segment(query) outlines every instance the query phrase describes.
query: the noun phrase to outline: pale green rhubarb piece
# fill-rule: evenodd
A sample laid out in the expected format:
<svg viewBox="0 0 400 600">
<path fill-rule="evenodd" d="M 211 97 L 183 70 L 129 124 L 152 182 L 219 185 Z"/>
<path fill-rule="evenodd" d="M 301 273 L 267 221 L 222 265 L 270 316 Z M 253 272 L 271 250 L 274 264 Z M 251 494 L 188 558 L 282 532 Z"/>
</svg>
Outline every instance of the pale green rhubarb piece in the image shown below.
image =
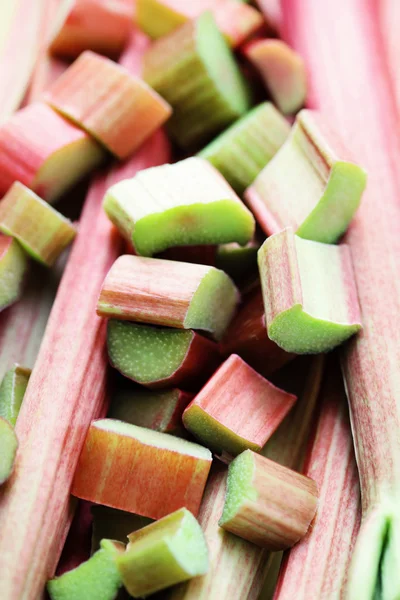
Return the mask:
<svg viewBox="0 0 400 600">
<path fill-rule="evenodd" d="M 146 53 L 144 57 L 143 78 L 151 86 L 173 107 L 173 113 L 168 124 L 168 130 L 180 146 L 191 147 L 208 142 L 212 136 L 218 133 L 244 114 L 249 109 L 249 93 L 246 84 L 232 53 L 219 29 L 211 12 L 204 12 L 198 18 L 188 22 L 169 35 L 157 40 Z"/>
<path fill-rule="evenodd" d="M 15 182 L 0 203 L 0 231 L 15 238 L 29 255 L 36 260 L 47 266 L 51 266 L 62 252 L 70 243 L 76 235 L 76 230 L 72 223 L 28 188 L 19 182 Z"/>
<path fill-rule="evenodd" d="M 290 126 L 288 122 L 272 103 L 266 102 L 254 108 L 217 137 L 200 152 L 198 156 L 205 158 L 218 169 L 238 194 L 242 194 L 269 162 L 289 136 Z"/>
<path fill-rule="evenodd" d="M 65 573 L 64 574 L 49 581 L 47 585 L 47 589 L 52 600 L 115 600 L 122 585 L 121 577 L 117 568 L 116 561 L 117 557 L 123 553 L 125 549 L 125 545 L 119 542 L 111 540 L 103 539 L 100 544 L 100 549 L 85 562 L 74 569 Z"/>
<path fill-rule="evenodd" d="M 0 449 L 1 447 L 0 456 L 0 485 L 4 483 L 10 476 L 13 470 L 16 455 L 18 447 L 18 440 L 13 427 L 9 421 L 1 417 L 0 418 Z"/>
<path fill-rule="evenodd" d="M 208 554 L 207 545 L 202 530 L 195 517 L 185 507 L 129 535 L 129 543 L 125 553 L 120 555 L 116 562 L 124 584 L 130 595 L 136 598 L 145 596 L 200 575 L 204 575 L 208 569 Z"/>
<path fill-rule="evenodd" d="M 315 111 L 302 110 L 298 115 L 290 136 L 273 158 L 261 172 L 245 193 L 246 200 L 262 228 L 267 235 L 273 234 L 288 226 L 293 227 L 297 235 L 303 238 L 326 243 L 334 243 L 344 234 L 360 203 L 361 197 L 366 185 L 366 171 L 355 163 L 335 132 L 330 130 L 322 115 Z"/>
<path fill-rule="evenodd" d="M 251 240 L 254 233 L 255 223 L 252 215 L 226 181 L 215 168 L 202 158 L 192 157 L 172 165 L 168 164 L 140 171 L 134 178 L 124 180 L 108 189 L 104 199 L 104 209 L 110 219 L 127 239 L 133 242 L 136 252 L 146 257 L 175 246 L 211 244 L 220 244 L 234 242 L 244 245 Z"/>
<path fill-rule="evenodd" d="M 349 248 L 345 245 L 336 246 L 314 242 L 295 236 L 291 227 L 267 239 L 259 250 L 258 259 L 264 301 L 266 326 L 269 338 L 275 342 L 286 351 L 300 354 L 325 352 L 340 344 L 361 329 L 361 317 Z"/>
<path fill-rule="evenodd" d="M 10 422 L 14 427 L 16 422 L 17 418 L 24 396 L 29 380 L 31 370 L 16 364 L 6 372 L 0 386 L 0 416 Z"/>
<path fill-rule="evenodd" d="M 23 288 L 24 281 L 28 268 L 28 256 L 18 242 L 11 237 L 0 234 L 0 310 L 3 310 L 15 302 L 20 298 Z"/>
</svg>

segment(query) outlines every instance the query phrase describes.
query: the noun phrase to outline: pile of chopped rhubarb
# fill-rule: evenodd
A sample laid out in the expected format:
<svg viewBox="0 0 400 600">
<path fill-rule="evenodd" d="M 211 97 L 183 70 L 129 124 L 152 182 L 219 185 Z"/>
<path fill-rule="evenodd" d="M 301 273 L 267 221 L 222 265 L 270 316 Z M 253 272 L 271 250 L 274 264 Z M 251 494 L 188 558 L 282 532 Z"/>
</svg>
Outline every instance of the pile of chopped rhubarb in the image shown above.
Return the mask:
<svg viewBox="0 0 400 600">
<path fill-rule="evenodd" d="M 0 6 L 0 538 L 0 600 L 116 600 L 152 597 L 164 600 L 400 600 L 400 332 L 400 154 L 399 7 L 395 0 L 110 0 L 9 0 Z"/>
</svg>

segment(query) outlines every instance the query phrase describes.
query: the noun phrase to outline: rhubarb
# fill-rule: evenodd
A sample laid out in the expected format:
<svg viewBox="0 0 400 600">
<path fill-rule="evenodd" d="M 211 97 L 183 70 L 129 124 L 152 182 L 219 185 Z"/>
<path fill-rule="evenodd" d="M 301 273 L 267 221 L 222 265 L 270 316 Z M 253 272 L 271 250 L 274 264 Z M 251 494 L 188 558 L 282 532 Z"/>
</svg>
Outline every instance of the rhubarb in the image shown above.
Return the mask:
<svg viewBox="0 0 400 600">
<path fill-rule="evenodd" d="M 34 103 L 15 113 L 0 129 L 0 194 L 4 195 L 16 179 L 33 190 L 41 197 L 50 202 L 54 201 L 75 183 L 99 164 L 104 159 L 104 152 L 88 135 L 58 115 L 47 105 L 40 103 Z"/>
<path fill-rule="evenodd" d="M 0 234 L 0 311 L 15 303 L 20 297 L 22 293 L 28 266 L 28 259 L 27 255 L 18 242 L 11 237 Z M 2 203 L 0 203 L 1 210 Z"/>
<path fill-rule="evenodd" d="M 184 506 L 196 515 L 198 511 L 212 460 L 210 451 L 199 445 L 173 436 L 112 419 L 102 419 L 91 423 L 79 460 L 72 485 L 71 492 L 74 496 L 130 512 L 156 519 L 160 518 Z"/>
<path fill-rule="evenodd" d="M 43 99 L 54 109 L 83 129 L 120 159 L 125 159 L 141 146 L 143 142 L 167 120 L 171 113 L 171 107 L 142 80 L 132 75 L 123 67 L 106 58 L 87 50 L 58 78 L 44 95 Z"/>
<path fill-rule="evenodd" d="M 63 216 L 28 188 L 16 181 L 11 187 L 0 203 L 0 229 L 4 234 L 12 236 L 19 242 L 26 252 L 36 260 L 47 266 L 51 266 L 76 235 L 76 230 L 70 221 Z"/>
<path fill-rule="evenodd" d="M 368 186 L 358 213 L 345 239 L 351 249 L 364 326 L 363 333 L 344 348 L 342 355 L 346 389 L 350 404 L 352 426 L 361 485 L 363 519 L 353 559 L 348 592 L 348 598 L 374 598 L 376 593 L 385 598 L 397 598 L 400 593 L 398 504 L 400 483 L 400 406 L 398 400 L 398 374 L 396 366 L 399 353 L 399 332 L 393 325 L 397 320 L 399 302 L 400 252 L 399 237 L 400 207 L 399 203 L 400 183 L 397 165 L 400 159 L 398 120 L 381 37 L 377 3 L 366 4 L 361 0 L 341 0 L 335 3 L 316 3 L 311 0 L 291 0 L 282 4 L 287 38 L 302 55 L 308 65 L 311 90 L 310 104 L 327 114 L 333 126 L 339 131 L 358 160 L 369 172 Z M 344 52 L 343 39 L 347 44 Z"/>
<path fill-rule="evenodd" d="M 293 354 L 286 352 L 268 337 L 265 320 L 264 306 L 261 288 L 257 286 L 255 290 L 249 292 L 237 314 L 232 321 L 223 339 L 221 346 L 221 351 L 223 355 L 237 354 L 261 374 L 267 377 L 293 359 Z"/>
<path fill-rule="evenodd" d="M 258 256 L 264 300 L 266 326 L 269 338 L 288 352 L 303 353 L 314 353 L 325 352 L 340 344 L 361 329 L 361 319 L 349 247 L 345 245 L 336 246 L 305 240 L 294 235 L 293 231 L 289 228 L 268 238 L 259 251 Z"/>
<path fill-rule="evenodd" d="M 0 485 L 7 481 L 13 471 L 18 445 L 18 439 L 10 422 L 0 416 L 0 439 L 1 443 L 0 464 Z"/>
<path fill-rule="evenodd" d="M 92 553 L 97 551 L 100 547 L 101 542 L 104 538 L 116 540 L 125 543 L 129 534 L 150 524 L 152 520 L 146 517 L 100 505 L 92 505 L 91 510 L 93 519 L 92 536 Z"/>
<path fill-rule="evenodd" d="M 267 26 L 275 33 L 280 32 L 282 25 L 282 17 L 281 0 L 256 0 L 256 3 L 263 14 L 266 21 Z"/>
<path fill-rule="evenodd" d="M 208 569 L 208 551 L 202 530 L 196 519 L 185 507 L 129 535 L 129 543 L 125 553 L 119 556 L 116 561 L 123 583 L 129 594 L 135 598 L 143 597 L 176 584 L 198 576 L 204 575 Z"/>
<path fill-rule="evenodd" d="M 139 389 L 123 390 L 116 393 L 112 400 L 108 415 L 109 418 L 117 419 L 123 421 L 139 426 L 174 435 L 181 436 L 182 430 L 182 415 L 184 410 L 192 399 L 193 395 L 177 389 L 154 391 Z M 0 403 L 1 401 L 1 387 L 0 389 Z"/>
<path fill-rule="evenodd" d="M 260 73 L 265 85 L 277 107 L 285 114 L 293 114 L 303 107 L 306 97 L 307 90 L 305 65 L 303 59 L 283 41 L 274 39 L 263 39 L 248 43 L 244 51 L 247 57 Z"/>
<path fill-rule="evenodd" d="M 218 347 L 215 343 L 190 330 L 185 331 L 169 328 L 162 328 L 115 320 L 109 320 L 108 325 L 107 341 L 109 358 L 112 365 L 125 376 L 147 387 L 154 388 L 176 386 L 191 389 L 204 382 L 213 372 L 220 362 Z"/>
<path fill-rule="evenodd" d="M 216 138 L 200 152 L 199 156 L 206 159 L 218 169 L 238 194 L 242 194 L 247 187 L 251 184 L 276 153 L 288 137 L 290 130 L 290 125 L 271 103 L 263 103 L 253 109 Z"/>
<path fill-rule="evenodd" d="M 17 418 L 26 390 L 31 372 L 31 370 L 15 364 L 4 376 L 1 382 L 0 389 L 0 416 L 8 421 L 11 425 L 15 426 Z"/>
<path fill-rule="evenodd" d="M 249 106 L 248 90 L 232 54 L 217 26 L 211 12 L 206 12 L 194 20 L 188 22 L 174 32 L 155 42 L 145 55 L 143 77 L 173 107 L 173 114 L 168 124 L 170 133 L 180 145 L 186 148 L 208 142 L 212 136 L 218 133 L 246 112 Z"/>
<path fill-rule="evenodd" d="M 221 527 L 255 544 L 273 551 L 287 549 L 302 539 L 307 532 L 316 513 L 318 500 L 318 490 L 315 481 L 253 452 L 248 449 L 235 459 L 229 466 L 226 497 L 223 513 L 219 522 Z"/>
<path fill-rule="evenodd" d="M 252 238 L 254 231 L 254 218 L 218 171 L 204 159 L 192 157 L 172 165 L 167 165 L 142 171 L 135 178 L 123 181 L 109 189 L 105 197 L 104 208 L 110 219 L 127 239 L 132 240 L 137 253 L 142 255 L 149 256 L 175 246 L 237 242 L 244 245 Z"/>
<path fill-rule="evenodd" d="M 245 193 L 246 199 L 264 231 L 268 236 L 288 226 L 292 226 L 300 237 L 326 243 L 333 243 L 344 234 L 358 207 L 366 184 L 366 172 L 354 162 L 335 133 L 329 130 L 324 117 L 315 111 L 303 110 L 298 115 L 291 134 L 286 142 Z"/>
<path fill-rule="evenodd" d="M 218 246 L 215 258 L 215 263 L 218 268 L 224 271 L 237 283 L 246 282 L 256 277 L 258 272 L 257 265 L 257 253 L 260 245 L 256 241 L 252 240 L 245 246 L 241 246 L 235 242 Z"/>
<path fill-rule="evenodd" d="M 74 569 L 65 573 L 64 574 L 49 581 L 47 585 L 47 589 L 52 600 L 65 600 L 69 598 L 76 600 L 115 600 L 122 583 L 117 566 L 117 557 L 125 552 L 125 545 L 115 541 L 105 539 L 101 541 L 101 548 L 91 557 L 85 562 Z"/>
<path fill-rule="evenodd" d="M 136 19 L 139 26 L 144 32 L 154 39 L 167 35 L 188 21 L 199 17 L 204 11 L 211 10 L 219 28 L 224 35 L 231 47 L 236 47 L 257 30 L 263 23 L 262 15 L 252 7 L 248 6 L 235 0 L 198 0 L 194 3 L 189 3 L 184 0 L 136 0 Z"/>
<path fill-rule="evenodd" d="M 287 393 L 273 385 L 250 367 L 238 355 L 231 355 L 223 364 L 191 402 L 184 412 L 183 417 L 184 426 L 205 445 L 218 454 L 226 453 L 235 456 L 248 448 L 258 452 L 262 448 L 292 407 L 296 400 L 296 396 Z"/>
<path fill-rule="evenodd" d="M 195 329 L 207 332 L 217 339 L 222 336 L 232 317 L 238 301 L 238 293 L 233 283 L 223 271 L 202 265 L 125 255 L 118 258 L 107 275 L 102 287 L 97 307 L 97 314 L 103 317 L 122 319 L 156 325 L 163 325 L 183 329 Z"/>
<path fill-rule="evenodd" d="M 63 8 L 55 24 L 55 28 L 50 45 L 50 51 L 55 55 L 71 59 L 77 58 L 84 50 L 91 50 L 114 58 L 118 57 L 126 44 L 132 29 L 133 9 L 133 3 L 129 0 L 114 0 L 110 2 L 106 0 L 68 0 L 63 3 Z"/>
</svg>

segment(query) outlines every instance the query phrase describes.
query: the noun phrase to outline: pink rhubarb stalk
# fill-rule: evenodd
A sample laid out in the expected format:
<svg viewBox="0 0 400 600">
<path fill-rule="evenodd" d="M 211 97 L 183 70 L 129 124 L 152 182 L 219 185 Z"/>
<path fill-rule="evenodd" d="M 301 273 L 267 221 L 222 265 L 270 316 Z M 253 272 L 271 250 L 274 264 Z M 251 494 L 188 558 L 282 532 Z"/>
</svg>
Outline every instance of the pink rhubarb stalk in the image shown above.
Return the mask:
<svg viewBox="0 0 400 600">
<path fill-rule="evenodd" d="M 398 514 L 400 491 L 400 405 L 398 399 L 398 365 L 400 358 L 400 332 L 395 326 L 400 304 L 400 232 L 400 176 L 397 166 L 400 161 L 400 142 L 398 134 L 398 119 L 379 30 L 377 3 L 366 3 L 362 0 L 340 0 L 334 4 L 315 2 L 311 0 L 290 0 L 283 2 L 286 39 L 302 54 L 308 66 L 310 89 L 309 104 L 320 109 L 341 133 L 356 157 L 369 173 L 368 185 L 359 211 L 345 239 L 351 249 L 364 326 L 363 332 L 343 349 L 342 355 L 346 389 L 350 404 L 352 425 L 361 484 L 363 519 L 350 574 L 349 598 L 373 598 L 378 585 L 382 585 L 382 596 L 394 598 L 400 596 L 400 572 L 398 568 L 400 541 Z"/>
</svg>

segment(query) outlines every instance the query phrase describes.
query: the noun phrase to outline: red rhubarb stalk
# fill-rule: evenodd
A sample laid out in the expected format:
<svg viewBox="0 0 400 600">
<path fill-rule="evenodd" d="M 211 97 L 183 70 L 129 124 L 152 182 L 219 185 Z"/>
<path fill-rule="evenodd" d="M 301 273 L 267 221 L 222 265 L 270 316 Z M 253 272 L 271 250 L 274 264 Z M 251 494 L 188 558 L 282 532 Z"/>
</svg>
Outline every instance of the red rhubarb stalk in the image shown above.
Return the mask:
<svg viewBox="0 0 400 600">
<path fill-rule="evenodd" d="M 377 586 L 382 585 L 382 597 L 394 598 L 400 596 L 400 573 L 398 566 L 400 527 L 396 516 L 400 491 L 400 405 L 398 399 L 398 365 L 400 357 L 400 333 L 394 325 L 399 311 L 400 249 L 399 225 L 400 219 L 400 180 L 397 166 L 400 160 L 400 142 L 398 134 L 398 120 L 380 36 L 376 2 L 367 4 L 362 0 L 341 0 L 335 4 L 310 0 L 291 0 L 283 2 L 286 38 L 303 56 L 308 66 L 310 89 L 309 104 L 321 110 L 341 133 L 358 161 L 364 166 L 369 174 L 368 186 L 360 209 L 345 239 L 351 248 L 364 328 L 362 333 L 345 347 L 342 354 L 346 389 L 350 403 L 352 424 L 361 483 L 363 519 L 350 574 L 349 598 L 373 598 Z"/>
</svg>

